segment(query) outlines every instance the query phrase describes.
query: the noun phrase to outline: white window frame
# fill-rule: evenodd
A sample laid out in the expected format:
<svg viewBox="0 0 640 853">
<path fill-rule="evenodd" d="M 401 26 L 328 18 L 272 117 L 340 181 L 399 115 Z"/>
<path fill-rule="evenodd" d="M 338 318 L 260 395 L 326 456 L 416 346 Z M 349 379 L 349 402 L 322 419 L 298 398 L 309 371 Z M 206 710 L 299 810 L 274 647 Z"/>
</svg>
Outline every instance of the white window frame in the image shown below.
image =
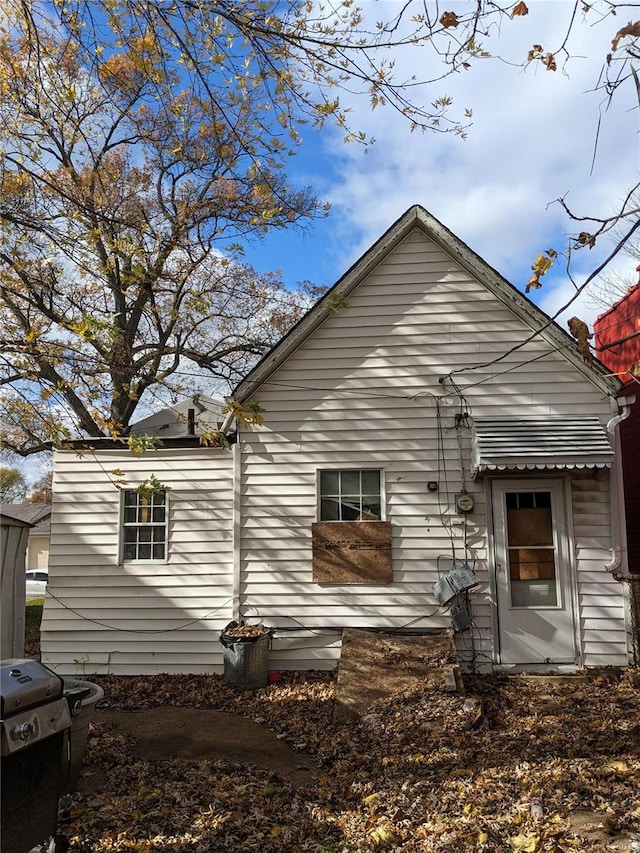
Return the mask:
<svg viewBox="0 0 640 853">
<path fill-rule="evenodd" d="M 363 472 L 372 471 L 377 472 L 379 476 L 379 488 L 380 518 L 374 519 L 370 519 L 370 521 L 381 521 L 386 520 L 385 491 L 385 484 L 384 469 L 377 466 L 348 466 L 340 467 L 336 466 L 317 468 L 316 475 L 317 509 L 316 516 L 318 521 L 323 521 L 341 523 L 351 521 L 351 519 L 322 519 L 322 504 L 323 496 L 321 486 L 322 474 L 330 472 L 334 472 L 340 474 L 350 472 L 357 472 L 361 475 Z M 359 496 L 361 502 L 363 494 L 361 484 L 362 477 L 360 476 L 360 489 Z"/>
<path fill-rule="evenodd" d="M 120 562 L 129 564 L 134 563 L 167 563 L 168 559 L 169 539 L 168 534 L 169 528 L 168 524 L 169 516 L 169 501 L 168 490 L 163 490 L 164 500 L 164 520 L 160 522 L 138 520 L 131 522 L 126 522 L 127 496 L 132 495 L 137 495 L 137 508 L 140 509 L 140 500 L 143 496 L 137 493 L 135 489 L 126 489 L 122 491 L 120 522 Z M 164 557 L 138 557 L 129 558 L 125 554 L 127 546 L 125 539 L 125 532 L 129 529 L 138 529 L 149 526 L 155 530 L 162 529 L 162 541 L 164 545 Z M 140 544 L 148 544 L 137 541 L 136 546 L 136 555 L 139 554 Z M 159 493 L 151 494 L 151 509 L 155 496 Z M 151 541 L 151 546 L 158 544 Z"/>
</svg>

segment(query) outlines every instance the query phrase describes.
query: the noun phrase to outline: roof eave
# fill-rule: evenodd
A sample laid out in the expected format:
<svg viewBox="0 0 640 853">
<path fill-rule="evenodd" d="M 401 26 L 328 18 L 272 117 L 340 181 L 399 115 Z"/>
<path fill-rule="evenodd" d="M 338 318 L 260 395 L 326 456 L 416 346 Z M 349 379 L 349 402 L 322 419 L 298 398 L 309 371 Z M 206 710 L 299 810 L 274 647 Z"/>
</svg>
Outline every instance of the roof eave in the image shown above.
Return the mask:
<svg viewBox="0 0 640 853">
<path fill-rule="evenodd" d="M 497 472 L 508 472 L 513 473 L 524 470 L 555 471 L 609 469 L 613 467 L 613 460 L 590 459 L 559 461 L 537 461 L 525 460 L 516 460 L 493 462 L 484 462 L 480 464 L 472 463 L 471 468 L 471 473 L 474 478 L 484 474 L 493 474 Z"/>
<path fill-rule="evenodd" d="M 534 303 L 441 223 L 425 210 L 420 208 L 424 227 L 429 236 L 446 252 L 453 255 L 464 268 L 481 282 L 522 320 L 571 363 L 592 383 L 608 396 L 616 396 L 622 386 L 617 378 L 605 374 L 603 365 L 601 373 L 598 367 L 586 364 L 582 356 L 578 351 L 575 340 Z"/>
<path fill-rule="evenodd" d="M 75 452 L 86 450 L 102 449 L 128 451 L 129 449 L 127 439 L 103 437 L 96 437 L 92 438 L 83 438 L 70 440 L 59 446 L 51 446 L 52 451 L 71 451 Z M 215 450 L 220 448 L 215 446 L 203 444 L 200 440 L 200 436 L 184 436 L 166 437 L 159 439 L 160 445 L 146 452 L 151 453 L 162 449 L 198 447 Z M 227 435 L 226 440 L 233 444 L 236 438 L 232 435 Z"/>
</svg>

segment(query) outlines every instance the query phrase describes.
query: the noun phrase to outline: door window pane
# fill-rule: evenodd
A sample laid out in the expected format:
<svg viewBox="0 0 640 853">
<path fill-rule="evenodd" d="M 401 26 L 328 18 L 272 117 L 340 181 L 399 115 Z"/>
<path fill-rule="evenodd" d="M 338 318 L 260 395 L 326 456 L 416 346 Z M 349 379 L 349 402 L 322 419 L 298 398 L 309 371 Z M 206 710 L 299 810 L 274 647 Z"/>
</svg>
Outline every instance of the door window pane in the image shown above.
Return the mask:
<svg viewBox="0 0 640 853">
<path fill-rule="evenodd" d="M 557 606 L 558 602 L 555 547 L 550 492 L 514 492 L 506 494 L 507 518 L 507 538 L 511 603 L 515 607 Z"/>
</svg>

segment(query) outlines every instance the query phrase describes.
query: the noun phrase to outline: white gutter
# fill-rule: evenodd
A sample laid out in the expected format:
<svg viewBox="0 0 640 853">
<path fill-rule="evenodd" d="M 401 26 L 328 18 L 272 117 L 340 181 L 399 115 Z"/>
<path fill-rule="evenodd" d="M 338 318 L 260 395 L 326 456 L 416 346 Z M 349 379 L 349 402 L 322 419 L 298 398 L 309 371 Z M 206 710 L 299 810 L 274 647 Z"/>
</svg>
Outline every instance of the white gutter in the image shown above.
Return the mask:
<svg viewBox="0 0 640 853">
<path fill-rule="evenodd" d="M 616 408 L 620 407 L 621 411 L 612 417 L 607 424 L 607 432 L 613 437 L 614 445 L 614 464 L 612 468 L 610 487 L 610 497 L 611 549 L 611 561 L 605 564 L 607 571 L 613 573 L 622 568 L 625 572 L 627 563 L 626 522 L 624 508 L 624 489 L 620 435 L 618 425 L 629 417 L 632 405 L 636 399 L 635 395 L 628 397 L 624 397 L 617 400 Z"/>
</svg>

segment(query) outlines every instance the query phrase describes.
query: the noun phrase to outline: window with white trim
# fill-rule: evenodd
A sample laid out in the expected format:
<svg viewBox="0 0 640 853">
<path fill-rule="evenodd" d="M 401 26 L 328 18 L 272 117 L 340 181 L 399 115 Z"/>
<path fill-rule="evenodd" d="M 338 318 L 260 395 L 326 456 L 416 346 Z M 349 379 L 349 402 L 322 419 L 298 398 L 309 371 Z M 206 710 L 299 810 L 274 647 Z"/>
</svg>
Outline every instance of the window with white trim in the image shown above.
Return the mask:
<svg viewBox="0 0 640 853">
<path fill-rule="evenodd" d="M 339 521 L 382 520 L 381 484 L 381 471 L 376 469 L 349 469 L 345 470 L 320 470 L 320 521 Z"/>
<path fill-rule="evenodd" d="M 167 496 L 164 490 L 144 495 L 134 490 L 124 490 L 123 498 L 122 558 L 124 562 L 135 561 L 165 561 L 167 552 Z"/>
</svg>

